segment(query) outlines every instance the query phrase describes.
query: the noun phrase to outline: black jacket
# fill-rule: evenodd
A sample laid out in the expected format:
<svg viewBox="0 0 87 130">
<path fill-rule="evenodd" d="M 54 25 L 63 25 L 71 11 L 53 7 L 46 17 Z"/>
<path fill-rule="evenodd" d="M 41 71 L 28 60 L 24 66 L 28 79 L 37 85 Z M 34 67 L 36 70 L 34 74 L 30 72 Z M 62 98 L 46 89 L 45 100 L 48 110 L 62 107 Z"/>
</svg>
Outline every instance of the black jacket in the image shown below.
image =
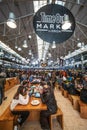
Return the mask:
<svg viewBox="0 0 87 130">
<path fill-rule="evenodd" d="M 56 113 L 57 109 L 57 105 L 53 91 L 50 91 L 49 87 L 46 91 L 45 89 L 45 93 L 44 91 L 42 95 L 41 93 L 41 98 L 42 102 L 46 104 L 48 109 L 51 113 Z"/>
<path fill-rule="evenodd" d="M 6 81 L 6 79 L 1 77 L 0 78 L 0 87 L 4 89 Z"/>
</svg>

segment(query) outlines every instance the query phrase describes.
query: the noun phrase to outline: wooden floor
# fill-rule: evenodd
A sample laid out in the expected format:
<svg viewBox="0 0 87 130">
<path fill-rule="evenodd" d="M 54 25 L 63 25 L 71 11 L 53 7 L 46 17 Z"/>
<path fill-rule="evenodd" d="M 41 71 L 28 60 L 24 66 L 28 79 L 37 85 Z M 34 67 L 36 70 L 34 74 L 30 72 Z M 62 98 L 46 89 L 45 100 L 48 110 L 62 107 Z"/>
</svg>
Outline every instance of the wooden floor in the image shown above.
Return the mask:
<svg viewBox="0 0 87 130">
<path fill-rule="evenodd" d="M 55 94 L 58 106 L 60 107 L 63 112 L 64 118 L 64 130 L 87 130 L 87 119 L 82 119 L 80 116 L 79 112 L 76 110 L 74 110 L 71 103 L 68 99 L 69 98 L 64 98 L 64 95 L 63 97 L 60 90 L 55 90 Z M 3 103 L 0 107 L 0 114 L 4 111 L 7 105 L 10 104 L 10 103 L 15 92 L 16 92 L 17 86 L 14 87 L 5 94 L 9 97 L 3 102 Z M 39 122 L 32 122 L 26 121 L 22 127 L 21 126 L 21 130 L 42 130 L 40 126 Z M 55 118 L 54 121 L 54 130 L 61 130 L 61 129 L 59 125 L 56 120 Z"/>
</svg>

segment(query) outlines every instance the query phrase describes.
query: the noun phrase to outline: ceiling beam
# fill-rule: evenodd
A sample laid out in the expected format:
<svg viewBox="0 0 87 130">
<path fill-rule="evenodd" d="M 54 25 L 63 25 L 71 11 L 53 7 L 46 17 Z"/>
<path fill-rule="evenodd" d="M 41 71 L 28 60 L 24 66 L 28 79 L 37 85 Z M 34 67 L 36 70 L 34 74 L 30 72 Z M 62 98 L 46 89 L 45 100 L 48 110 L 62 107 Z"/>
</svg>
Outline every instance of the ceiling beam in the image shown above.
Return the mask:
<svg viewBox="0 0 87 130">
<path fill-rule="evenodd" d="M 87 28 L 87 25 L 84 24 L 78 21 L 76 21 L 76 23 Z"/>
</svg>

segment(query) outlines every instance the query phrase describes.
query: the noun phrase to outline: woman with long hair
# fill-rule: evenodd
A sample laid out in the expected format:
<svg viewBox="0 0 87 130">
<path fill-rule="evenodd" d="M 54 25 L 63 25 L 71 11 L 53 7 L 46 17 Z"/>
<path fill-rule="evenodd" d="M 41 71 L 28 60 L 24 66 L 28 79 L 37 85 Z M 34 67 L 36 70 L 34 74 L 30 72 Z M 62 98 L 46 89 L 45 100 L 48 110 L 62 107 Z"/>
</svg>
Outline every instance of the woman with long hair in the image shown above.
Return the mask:
<svg viewBox="0 0 87 130">
<path fill-rule="evenodd" d="M 27 87 L 21 86 L 20 85 L 16 93 L 13 98 L 12 103 L 11 101 L 10 108 L 11 110 L 14 115 L 18 115 L 21 117 L 17 119 L 19 120 L 17 120 L 19 125 L 21 126 L 25 121 L 29 115 L 29 111 L 14 111 L 14 109 L 18 104 L 27 105 L 29 101 L 29 97 L 28 90 L 25 88 Z"/>
</svg>

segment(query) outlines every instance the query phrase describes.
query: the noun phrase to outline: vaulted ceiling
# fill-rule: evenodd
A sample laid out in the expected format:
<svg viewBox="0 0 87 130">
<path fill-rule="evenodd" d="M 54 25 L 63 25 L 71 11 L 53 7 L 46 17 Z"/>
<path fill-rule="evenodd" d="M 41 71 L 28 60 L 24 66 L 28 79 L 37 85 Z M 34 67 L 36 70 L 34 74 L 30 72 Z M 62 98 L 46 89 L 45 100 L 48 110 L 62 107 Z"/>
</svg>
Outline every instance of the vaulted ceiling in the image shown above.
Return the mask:
<svg viewBox="0 0 87 130">
<path fill-rule="evenodd" d="M 26 58 L 30 58 L 32 57 L 28 54 L 30 49 L 31 51 L 32 49 L 33 56 L 34 58 L 38 58 L 38 51 L 37 40 L 35 32 L 33 28 L 33 23 L 34 9 L 33 1 L 38 1 L 38 5 L 40 0 L 0 0 L 0 40 L 2 41 L 23 57 Z M 52 49 L 50 44 L 48 51 L 49 52 L 51 53 L 52 57 L 53 60 L 56 61 L 58 57 L 67 55 L 69 51 L 73 52 L 76 48 L 77 50 L 77 45 L 78 41 L 84 42 L 84 44 L 87 44 L 87 1 L 85 0 L 61 0 L 65 2 L 65 4 L 64 6 L 70 10 L 74 16 L 76 21 L 76 26 L 75 31 L 71 38 L 70 38 L 66 41 L 65 42 L 60 44 L 55 44 L 58 46 L 54 49 Z M 15 17 L 17 24 L 17 28 L 13 29 L 9 28 L 6 24 L 9 14 L 9 12 L 14 12 L 16 19 Z M 28 48 L 24 48 L 22 47 L 24 40 L 27 40 L 28 44 Z M 47 4 L 51 2 L 55 2 L 59 0 L 42 0 L 47 2 Z M 18 51 L 15 47 L 16 45 L 22 48 L 22 51 Z M 29 35 L 31 35 L 31 38 L 29 38 Z M 43 4 L 42 6 L 44 6 Z"/>
</svg>

